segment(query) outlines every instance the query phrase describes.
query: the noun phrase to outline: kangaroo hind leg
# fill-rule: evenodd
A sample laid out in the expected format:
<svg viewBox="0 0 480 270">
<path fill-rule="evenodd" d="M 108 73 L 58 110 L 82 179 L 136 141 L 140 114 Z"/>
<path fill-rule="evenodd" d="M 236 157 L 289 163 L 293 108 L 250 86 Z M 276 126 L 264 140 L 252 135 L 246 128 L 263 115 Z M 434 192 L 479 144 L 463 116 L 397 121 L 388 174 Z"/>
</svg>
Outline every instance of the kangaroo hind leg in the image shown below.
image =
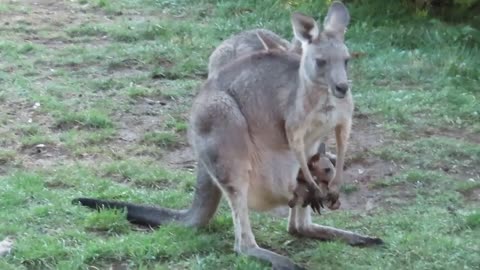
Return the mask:
<svg viewBox="0 0 480 270">
<path fill-rule="evenodd" d="M 303 269 L 288 258 L 266 249 L 259 247 L 255 239 L 251 226 L 249 217 L 248 200 L 249 178 L 249 164 L 243 159 L 228 159 L 228 161 L 219 155 L 219 162 L 216 163 L 214 168 L 209 169 L 214 175 L 213 177 L 217 182 L 223 193 L 227 199 L 231 210 L 234 227 L 235 240 L 234 249 L 237 253 L 257 258 L 271 263 L 274 269 Z"/>
<path fill-rule="evenodd" d="M 382 239 L 376 237 L 372 237 L 346 230 L 339 229 L 332 227 L 320 225 L 313 223 L 312 224 L 310 207 L 302 207 L 298 205 L 290 211 L 288 231 L 292 234 L 305 237 L 326 241 L 331 241 L 338 240 L 346 243 L 352 246 L 371 246 L 384 244 Z"/>
<path fill-rule="evenodd" d="M 302 269 L 286 257 L 266 249 L 259 247 L 256 241 L 250 224 L 248 204 L 248 193 L 252 168 L 252 164 L 250 160 L 252 148 L 252 144 L 248 130 L 247 124 L 240 111 L 233 106 L 227 111 L 222 111 L 221 117 L 222 117 L 221 125 L 216 125 L 209 129 L 209 133 L 197 138 L 196 145 L 199 155 L 199 161 L 220 188 L 227 199 L 231 210 L 234 227 L 235 239 L 234 249 L 237 253 L 257 258 L 271 263 L 275 269 Z M 215 123 L 216 118 L 207 120 L 211 123 Z"/>
<path fill-rule="evenodd" d="M 188 211 L 183 220 L 184 224 L 191 227 L 201 227 L 206 226 L 215 214 L 219 204 L 222 195 L 221 191 L 215 182 L 214 182 L 204 166 L 201 164 L 197 164 L 197 181 L 195 189 L 194 197 L 191 208 Z"/>
</svg>

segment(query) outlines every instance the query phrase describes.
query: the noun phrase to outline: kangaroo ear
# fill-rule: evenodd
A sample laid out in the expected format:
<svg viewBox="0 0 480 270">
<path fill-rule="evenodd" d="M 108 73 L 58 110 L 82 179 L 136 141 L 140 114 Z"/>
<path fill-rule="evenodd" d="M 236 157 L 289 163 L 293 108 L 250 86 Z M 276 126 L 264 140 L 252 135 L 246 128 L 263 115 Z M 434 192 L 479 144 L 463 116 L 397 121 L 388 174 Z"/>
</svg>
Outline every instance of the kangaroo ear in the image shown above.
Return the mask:
<svg viewBox="0 0 480 270">
<path fill-rule="evenodd" d="M 319 34 L 319 28 L 317 22 L 313 18 L 298 12 L 294 12 L 291 17 L 291 21 L 295 37 L 302 43 L 311 43 L 313 40 L 318 38 Z"/>
<path fill-rule="evenodd" d="M 317 151 L 319 155 L 324 156 L 326 155 L 326 147 L 325 143 L 320 143 L 319 148 L 318 146 L 318 151 Z"/>
<path fill-rule="evenodd" d="M 350 16 L 347 8 L 339 1 L 334 1 L 329 8 L 328 12 L 324 20 L 323 28 L 325 32 L 332 34 L 343 41 L 345 32 L 350 20 Z"/>
<path fill-rule="evenodd" d="M 258 31 L 257 30 L 256 34 L 259 39 L 264 47 L 264 49 L 268 51 L 277 49 L 275 50 L 287 51 L 287 48 L 286 48 L 266 35 Z"/>
<path fill-rule="evenodd" d="M 317 153 L 311 157 L 309 161 L 309 164 L 311 164 L 315 162 L 318 162 L 320 158 L 320 154 L 318 153 Z"/>
</svg>

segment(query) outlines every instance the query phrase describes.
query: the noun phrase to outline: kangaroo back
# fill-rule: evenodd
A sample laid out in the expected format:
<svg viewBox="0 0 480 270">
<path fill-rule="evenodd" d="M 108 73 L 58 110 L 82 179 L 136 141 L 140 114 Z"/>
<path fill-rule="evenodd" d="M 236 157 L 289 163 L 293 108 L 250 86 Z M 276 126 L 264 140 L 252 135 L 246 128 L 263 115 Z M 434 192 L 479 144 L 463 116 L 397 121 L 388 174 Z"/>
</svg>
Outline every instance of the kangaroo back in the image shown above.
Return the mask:
<svg viewBox="0 0 480 270">
<path fill-rule="evenodd" d="M 243 31 L 230 37 L 222 42 L 212 53 L 209 58 L 208 69 L 208 77 L 210 77 L 218 72 L 219 69 L 238 58 L 239 56 L 243 56 L 253 52 L 256 52 L 264 50 L 266 45 L 259 39 L 258 34 L 259 34 L 267 40 L 276 46 L 284 50 L 288 50 L 292 47 L 289 42 L 270 30 L 264 29 L 252 29 L 250 30 Z M 298 46 L 299 46 L 299 43 L 294 43 Z"/>
</svg>

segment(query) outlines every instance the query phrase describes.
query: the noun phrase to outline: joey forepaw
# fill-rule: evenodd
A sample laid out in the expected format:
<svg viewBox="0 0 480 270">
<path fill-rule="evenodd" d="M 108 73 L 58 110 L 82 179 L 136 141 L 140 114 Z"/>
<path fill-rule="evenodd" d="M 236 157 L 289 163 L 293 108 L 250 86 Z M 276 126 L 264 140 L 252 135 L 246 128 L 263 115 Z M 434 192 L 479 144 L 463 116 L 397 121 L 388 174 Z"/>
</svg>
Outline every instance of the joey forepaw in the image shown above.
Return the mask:
<svg viewBox="0 0 480 270">
<path fill-rule="evenodd" d="M 327 194 L 327 199 L 326 197 L 327 204 L 326 202 L 327 207 L 331 210 L 335 210 L 339 208 L 340 206 L 339 196 L 339 192 L 335 190 L 329 190 Z"/>
</svg>

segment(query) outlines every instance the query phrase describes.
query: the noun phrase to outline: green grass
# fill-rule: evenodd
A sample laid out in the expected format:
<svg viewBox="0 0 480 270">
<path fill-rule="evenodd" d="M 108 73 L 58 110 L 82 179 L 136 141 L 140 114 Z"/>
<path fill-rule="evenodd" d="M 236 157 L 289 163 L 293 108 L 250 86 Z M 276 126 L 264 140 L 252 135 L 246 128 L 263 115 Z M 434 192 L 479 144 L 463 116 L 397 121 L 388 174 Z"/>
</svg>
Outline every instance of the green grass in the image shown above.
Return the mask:
<svg viewBox="0 0 480 270">
<path fill-rule="evenodd" d="M 21 142 L 23 147 L 28 148 L 28 147 L 32 147 L 41 144 L 49 144 L 54 142 L 55 141 L 51 138 L 47 136 L 43 135 L 32 135 L 34 136 L 29 136 L 22 138 Z"/>
<path fill-rule="evenodd" d="M 58 119 L 56 123 L 58 127 L 66 128 L 76 126 L 99 129 L 106 128 L 110 128 L 114 126 L 112 122 L 107 115 L 99 111 L 93 110 L 88 110 L 90 111 L 75 112 L 63 114 L 57 116 Z"/>
<path fill-rule="evenodd" d="M 17 127 L 18 131 L 21 135 L 28 136 L 33 136 L 39 134 L 40 132 L 41 127 L 39 125 L 35 124 L 23 124 L 25 125 L 20 125 Z"/>
<path fill-rule="evenodd" d="M 116 235 L 126 233 L 131 229 L 129 223 L 126 218 L 125 212 L 118 210 L 106 210 L 101 212 L 97 215 L 88 217 L 84 222 L 84 226 L 87 230 L 94 231 L 104 231 L 111 235 Z"/>
<path fill-rule="evenodd" d="M 150 132 L 145 134 L 143 140 L 144 143 L 149 144 L 157 145 L 161 147 L 169 148 L 173 147 L 178 144 L 178 140 L 176 135 L 174 134 L 176 133 L 165 131 L 167 132 Z"/>
<path fill-rule="evenodd" d="M 466 222 L 467 226 L 468 226 L 473 229 L 473 228 L 477 228 L 480 227 L 480 214 L 478 211 L 468 215 L 466 218 Z"/>
<path fill-rule="evenodd" d="M 151 95 L 152 90 L 148 88 L 140 86 L 132 86 L 134 87 L 130 87 L 126 90 L 128 91 L 127 93 L 131 98 L 135 98 L 146 97 Z"/>
<path fill-rule="evenodd" d="M 412 139 L 406 142 L 387 146 L 374 150 L 374 153 L 387 160 L 392 160 L 417 166 L 426 169 L 442 169 L 448 171 L 462 172 L 462 170 L 469 170 L 473 171 L 480 166 L 480 146 L 475 143 L 467 142 L 456 139 L 442 137 Z"/>
<path fill-rule="evenodd" d="M 474 181 L 469 180 L 465 181 L 462 181 L 456 184 L 456 190 L 463 193 L 468 193 L 478 189 L 480 189 L 480 181 Z"/>
<path fill-rule="evenodd" d="M 0 165 L 3 165 L 14 161 L 16 157 L 16 152 L 13 150 L 0 150 Z"/>
<path fill-rule="evenodd" d="M 185 186 L 187 192 L 192 187 L 194 180 L 191 174 L 183 172 L 173 171 L 163 167 L 157 162 L 148 159 L 144 160 L 135 159 L 133 160 L 128 160 L 110 163 L 105 165 L 102 169 L 103 175 L 116 179 L 121 182 L 131 182 L 140 186 L 157 187 L 157 188 L 180 185 Z"/>
<path fill-rule="evenodd" d="M 292 36 L 289 15 L 292 10 L 299 10 L 323 20 L 328 1 L 300 1 L 272 0 L 262 1 L 80 0 L 55 3 L 56 19 L 48 17 L 52 8 L 42 3 L 21 5 L 7 2 L 0 4 L 0 18 L 17 18 L 15 22 L 0 20 L 0 81 L 2 85 L 0 98 L 0 240 L 9 235 L 16 238 L 13 253 L 0 260 L 0 269 L 108 269 L 112 263 L 126 263 L 133 269 L 270 269 L 270 265 L 233 253 L 233 226 L 228 204 L 223 200 L 215 219 L 204 229 L 191 229 L 172 224 L 153 231 L 129 225 L 122 211 L 91 211 L 70 203 L 71 199 L 80 196 L 96 197 L 181 208 L 189 207 L 195 186 L 195 173 L 185 165 L 195 158 L 179 150 L 185 145 L 188 114 L 194 96 L 206 75 L 208 56 L 221 41 L 237 31 L 265 26 L 290 40 Z M 480 152 L 478 141 L 480 134 L 480 59 L 478 17 L 466 16 L 471 22 L 451 24 L 406 7 L 405 1 L 347 1 L 353 19 L 346 34 L 347 46 L 361 56 L 351 60 L 350 71 L 356 108 L 369 121 L 354 119 L 365 131 L 385 134 L 385 140 L 365 151 L 348 152 L 347 157 L 351 163 L 377 169 L 374 164 L 393 164 L 395 169 L 391 175 L 374 174 L 346 180 L 341 196 L 360 200 L 374 196 L 374 208 L 366 213 L 363 205 L 354 205 L 352 210 L 327 211 L 313 218 L 315 222 L 382 237 L 387 244 L 381 248 L 354 248 L 338 242 L 328 243 L 293 237 L 286 233 L 286 219 L 263 213 L 251 213 L 253 230 L 259 245 L 273 249 L 312 269 L 477 269 L 480 264 L 479 178 Z M 39 156 L 29 149 L 39 144 L 46 144 L 46 152 Z"/>
<path fill-rule="evenodd" d="M 95 147 L 100 147 L 106 144 L 113 138 L 115 134 L 115 130 L 111 128 L 107 128 L 103 129 L 100 129 L 95 132 L 86 131 L 82 130 L 71 129 L 65 132 L 60 135 L 60 141 L 65 144 L 66 147 L 76 155 L 81 155 L 89 152 L 99 150 Z"/>
<path fill-rule="evenodd" d="M 346 194 L 354 193 L 355 192 L 358 190 L 358 187 L 352 184 L 348 184 L 348 183 L 344 185 L 343 185 L 341 189 L 342 192 Z"/>
</svg>

